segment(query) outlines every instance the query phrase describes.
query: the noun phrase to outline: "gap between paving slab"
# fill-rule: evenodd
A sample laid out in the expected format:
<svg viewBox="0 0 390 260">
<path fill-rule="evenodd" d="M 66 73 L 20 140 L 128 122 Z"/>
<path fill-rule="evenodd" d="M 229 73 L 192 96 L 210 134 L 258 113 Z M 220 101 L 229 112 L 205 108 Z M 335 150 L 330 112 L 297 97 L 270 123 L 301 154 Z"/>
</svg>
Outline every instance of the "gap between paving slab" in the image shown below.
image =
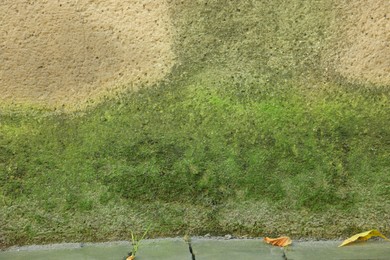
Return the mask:
<svg viewBox="0 0 390 260">
<path fill-rule="evenodd" d="M 45 246 L 37 246 L 15 247 L 0 253 L 0 260 L 20 260 L 24 259 L 35 260 L 41 259 L 76 260 L 81 259 L 85 260 L 102 259 L 122 259 L 131 250 L 131 246 L 129 242 L 111 242 L 113 243 L 81 244 L 57 244 Z M 191 243 L 196 260 L 215 260 L 232 258 L 233 259 L 243 259 L 248 260 L 255 259 L 274 260 L 272 259 L 283 260 L 283 252 L 281 248 L 269 246 L 265 244 L 259 239 L 232 239 L 228 240 L 220 239 L 204 239 L 194 238 Z M 152 239 L 142 241 L 135 260 L 146 260 L 151 259 L 166 260 L 192 260 L 188 245 L 183 239 L 179 238 L 173 239 Z"/>
<path fill-rule="evenodd" d="M 302 260 L 357 259 L 381 260 L 390 259 L 390 243 L 386 241 L 371 240 L 364 243 L 356 243 L 346 247 L 338 248 L 340 241 L 293 242 L 293 246 L 283 249 L 266 244 L 260 239 L 231 239 L 193 238 L 191 243 L 196 260 L 205 260 L 240 259 L 247 260 L 256 259 L 269 260 Z M 0 253 L 0 260 L 20 260 L 24 259 L 35 260 L 42 259 L 57 260 L 91 260 L 106 259 L 119 260 L 124 258 L 131 249 L 130 242 L 112 242 L 110 243 L 91 243 L 81 244 L 77 243 L 67 244 L 57 244 L 45 246 L 37 246 L 15 247 Z M 152 239 L 142 241 L 138 252 L 136 260 L 169 260 L 192 260 L 187 243 L 182 238 L 169 238 L 167 239 Z"/>
</svg>

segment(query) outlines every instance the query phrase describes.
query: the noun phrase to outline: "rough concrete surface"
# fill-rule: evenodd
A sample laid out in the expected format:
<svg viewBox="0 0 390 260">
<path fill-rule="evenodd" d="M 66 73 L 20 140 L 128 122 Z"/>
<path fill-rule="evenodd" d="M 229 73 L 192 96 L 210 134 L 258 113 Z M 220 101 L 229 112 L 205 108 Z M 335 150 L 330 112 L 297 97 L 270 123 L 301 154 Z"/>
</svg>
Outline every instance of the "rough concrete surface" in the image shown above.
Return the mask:
<svg viewBox="0 0 390 260">
<path fill-rule="evenodd" d="M 175 55 L 172 47 L 174 42 L 182 39 L 175 39 L 170 13 L 170 3 L 166 0 L 126 0 L 122 1 L 110 0 L 60 0 L 56 1 L 4 0 L 0 2 L 0 103 L 24 103 L 42 105 L 53 107 L 79 105 L 115 90 L 123 88 L 133 88 L 158 82 L 170 71 L 175 62 Z M 336 1 L 334 7 L 336 11 L 334 32 L 341 36 L 329 52 L 331 69 L 353 81 L 360 81 L 383 85 L 390 85 L 390 1 L 384 0 L 360 1 Z"/>
<path fill-rule="evenodd" d="M 162 0 L 126 0 L 122 1 L 110 0 L 69 0 L 53 1 L 3 0 L 0 4 L 0 94 L 0 102 L 23 102 L 53 106 L 58 106 L 81 103 L 97 95 L 118 88 L 125 84 L 136 87 L 142 84 L 153 83 L 165 76 L 173 64 L 174 58 L 171 48 L 172 38 L 170 18 L 168 14 L 166 1 Z"/>
<path fill-rule="evenodd" d="M 337 71 L 349 79 L 383 85 L 390 85 L 390 1 L 386 0 L 372 0 L 368 1 L 340 1 L 338 6 L 340 13 L 338 28 L 344 36 L 334 54 L 338 56 L 336 65 L 335 66 Z"/>
<path fill-rule="evenodd" d="M 350 246 L 338 247 L 341 241 L 317 241 L 295 242 L 289 247 L 282 248 L 266 244 L 260 239 L 233 239 L 229 240 L 219 239 L 193 239 L 192 244 L 195 260 L 246 259 L 281 260 L 286 259 L 303 260 L 314 259 L 318 260 L 341 259 L 372 259 L 382 260 L 389 259 L 390 249 L 390 243 L 382 240 L 381 241 L 375 240 L 359 243 L 351 244 Z M 61 260 L 86 259 L 94 260 L 103 259 L 123 259 L 132 248 L 129 242 L 110 242 L 112 243 L 90 244 L 58 244 L 50 246 L 42 246 L 16 247 L 0 253 L 0 259 L 9 260 L 26 259 L 57 259 Z M 144 260 L 156 259 L 160 260 L 169 259 L 177 260 L 194 259 L 190 253 L 187 244 L 180 238 L 174 239 L 154 239 L 142 241 L 135 259 Z"/>
</svg>

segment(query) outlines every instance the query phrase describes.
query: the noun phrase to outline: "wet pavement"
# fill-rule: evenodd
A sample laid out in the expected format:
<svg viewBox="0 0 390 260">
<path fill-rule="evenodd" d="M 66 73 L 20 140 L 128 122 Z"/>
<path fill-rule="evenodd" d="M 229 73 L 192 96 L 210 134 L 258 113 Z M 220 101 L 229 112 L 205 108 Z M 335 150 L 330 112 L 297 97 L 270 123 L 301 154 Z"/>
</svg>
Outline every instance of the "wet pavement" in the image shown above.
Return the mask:
<svg viewBox="0 0 390 260">
<path fill-rule="evenodd" d="M 342 241 L 327 241 L 295 242 L 290 246 L 286 248 L 280 248 L 266 244 L 260 239 L 221 239 L 193 238 L 191 244 L 196 260 L 208 260 L 239 259 L 246 260 L 259 259 L 266 260 L 270 259 L 281 260 L 318 260 L 341 259 L 390 260 L 390 242 L 382 240 L 370 240 L 366 242 L 355 243 L 344 247 L 337 247 Z M 43 246 L 14 247 L 0 253 L 0 259 L 9 260 L 20 260 L 24 259 L 35 260 L 41 259 L 56 260 L 89 260 L 106 259 L 120 260 L 124 258 L 131 249 L 130 242 L 111 242 L 113 243 L 81 244 L 76 243 L 68 244 L 58 244 Z M 142 241 L 137 255 L 136 260 L 146 260 L 150 259 L 167 260 L 192 260 L 188 245 L 182 238 L 173 238 L 171 239 L 154 239 Z"/>
</svg>

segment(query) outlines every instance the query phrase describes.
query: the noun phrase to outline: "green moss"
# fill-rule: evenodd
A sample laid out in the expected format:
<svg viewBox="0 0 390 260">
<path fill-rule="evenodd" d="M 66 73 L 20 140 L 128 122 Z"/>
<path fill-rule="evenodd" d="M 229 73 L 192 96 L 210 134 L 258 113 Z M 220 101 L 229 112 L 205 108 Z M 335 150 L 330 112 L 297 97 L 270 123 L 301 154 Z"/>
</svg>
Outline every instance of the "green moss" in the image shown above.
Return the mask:
<svg viewBox="0 0 390 260">
<path fill-rule="evenodd" d="M 324 62 L 324 55 L 331 41 L 338 37 L 337 32 L 331 31 L 332 19 L 336 14 L 333 1 L 273 1 L 232 1 L 212 0 L 210 1 L 172 1 L 172 11 L 173 21 L 178 33 L 176 48 L 181 64 L 193 71 L 202 68 L 217 68 L 227 74 L 245 75 L 249 74 L 253 76 L 257 74 L 264 76 L 277 74 L 278 79 L 284 78 L 289 79 L 293 75 L 298 75 L 310 73 L 318 73 Z"/>
<path fill-rule="evenodd" d="M 258 235 L 289 233 L 293 236 L 327 238 L 346 234 L 352 227 L 381 226 L 383 216 L 377 212 L 387 212 L 386 199 L 390 199 L 389 154 L 389 93 L 386 88 L 375 88 L 333 80 L 326 81 L 320 74 L 321 62 L 318 56 L 327 45 L 327 27 L 332 12 L 327 1 L 291 1 L 287 4 L 283 1 L 206 1 L 172 1 L 172 13 L 178 33 L 176 48 L 180 64 L 165 81 L 134 93 L 126 93 L 102 103 L 93 109 L 77 114 L 64 114 L 53 111 L 2 110 L 0 114 L 0 240 L 1 245 L 66 241 L 129 239 L 130 230 L 140 232 L 152 222 L 150 236 L 185 234 L 226 233 Z M 373 213 L 368 216 L 353 213 L 364 211 Z M 388 227 L 383 225 L 382 232 L 389 232 Z M 324 231 L 326 225 L 334 227 Z M 351 212 L 356 217 L 349 220 Z"/>
</svg>

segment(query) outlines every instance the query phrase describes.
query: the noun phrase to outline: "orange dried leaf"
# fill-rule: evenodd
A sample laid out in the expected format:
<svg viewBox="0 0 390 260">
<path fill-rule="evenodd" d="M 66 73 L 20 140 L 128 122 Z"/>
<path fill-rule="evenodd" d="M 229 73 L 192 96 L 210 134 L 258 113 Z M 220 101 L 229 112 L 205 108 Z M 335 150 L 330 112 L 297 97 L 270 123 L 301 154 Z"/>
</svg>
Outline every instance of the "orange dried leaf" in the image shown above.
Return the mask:
<svg viewBox="0 0 390 260">
<path fill-rule="evenodd" d="M 369 239 L 374 236 L 378 236 L 383 238 L 387 240 L 390 240 L 382 234 L 377 230 L 373 229 L 375 230 L 372 230 L 360 233 L 353 236 L 343 241 L 341 245 L 338 246 L 340 247 L 349 244 L 356 241 L 365 241 Z"/>
<path fill-rule="evenodd" d="M 292 244 L 292 240 L 288 237 L 284 237 L 274 238 L 265 237 L 264 240 L 266 243 L 271 244 L 275 246 L 284 247 L 289 245 Z"/>
<path fill-rule="evenodd" d="M 130 256 L 129 256 L 125 259 L 128 260 L 134 260 L 135 258 L 136 257 L 132 255 Z"/>
</svg>

